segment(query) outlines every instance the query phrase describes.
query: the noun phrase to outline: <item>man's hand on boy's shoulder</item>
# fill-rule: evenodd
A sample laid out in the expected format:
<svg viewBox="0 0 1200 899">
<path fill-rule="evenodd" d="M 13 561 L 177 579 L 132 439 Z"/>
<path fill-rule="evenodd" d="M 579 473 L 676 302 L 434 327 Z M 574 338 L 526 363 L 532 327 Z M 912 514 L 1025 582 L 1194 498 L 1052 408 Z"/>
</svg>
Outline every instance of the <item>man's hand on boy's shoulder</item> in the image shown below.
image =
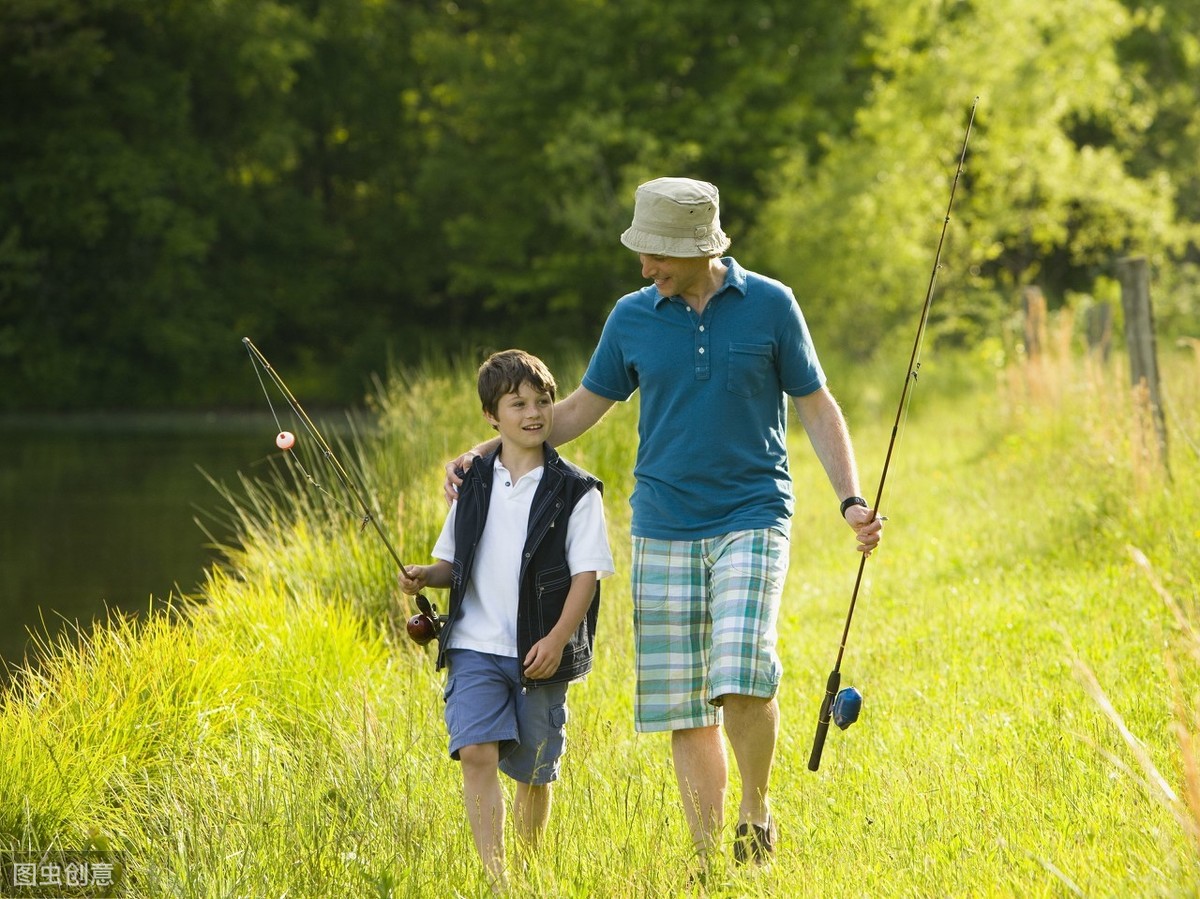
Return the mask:
<svg viewBox="0 0 1200 899">
<path fill-rule="evenodd" d="M 463 482 L 466 472 L 471 466 L 475 458 L 482 455 L 474 450 L 469 450 L 456 458 L 446 463 L 445 467 L 446 475 L 444 486 L 444 494 L 447 504 L 451 504 L 457 499 L 459 489 Z"/>
</svg>

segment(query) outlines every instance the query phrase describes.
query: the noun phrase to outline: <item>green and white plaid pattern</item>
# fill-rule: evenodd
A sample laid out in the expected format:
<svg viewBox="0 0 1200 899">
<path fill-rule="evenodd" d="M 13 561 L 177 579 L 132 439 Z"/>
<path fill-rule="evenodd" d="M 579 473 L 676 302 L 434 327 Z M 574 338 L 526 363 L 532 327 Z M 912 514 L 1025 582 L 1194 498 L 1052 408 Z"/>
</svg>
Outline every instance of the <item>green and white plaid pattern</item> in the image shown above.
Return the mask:
<svg viewBox="0 0 1200 899">
<path fill-rule="evenodd" d="M 789 540 L 774 529 L 746 530 L 695 541 L 678 541 L 633 537 L 632 571 L 637 675 L 635 726 L 640 733 L 718 725 L 721 721 L 720 698 L 729 693 L 769 698 L 775 695 L 783 670 L 776 650 L 778 613 L 788 566 Z"/>
</svg>

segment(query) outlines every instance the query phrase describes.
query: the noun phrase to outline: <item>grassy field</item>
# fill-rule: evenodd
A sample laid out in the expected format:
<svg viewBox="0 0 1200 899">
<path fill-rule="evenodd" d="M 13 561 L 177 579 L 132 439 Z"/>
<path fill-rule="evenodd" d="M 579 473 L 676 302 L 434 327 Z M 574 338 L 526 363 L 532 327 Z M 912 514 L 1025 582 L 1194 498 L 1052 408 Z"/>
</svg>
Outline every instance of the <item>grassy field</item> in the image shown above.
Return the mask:
<svg viewBox="0 0 1200 899">
<path fill-rule="evenodd" d="M 1163 470 L 1120 366 L 1085 363 L 1062 351 L 1039 363 L 1000 368 L 983 356 L 926 360 L 888 477 L 886 544 L 869 560 L 842 672 L 866 697 L 859 724 L 830 734 L 819 773 L 805 767 L 825 680 L 834 660 L 857 565 L 851 535 L 801 433 L 792 431 L 797 502 L 791 571 L 782 619 L 783 725 L 772 792 L 782 848 L 770 871 L 719 871 L 706 890 L 713 896 L 1186 896 L 1200 893 L 1196 814 L 1200 809 L 1200 640 L 1193 629 L 1199 588 L 1200 361 L 1175 349 L 1163 354 L 1170 402 L 1170 478 Z M 447 756 L 433 656 L 398 634 L 409 609 L 393 588 L 394 562 L 353 511 L 281 471 L 277 480 L 249 485 L 232 512 L 246 540 L 208 583 L 201 601 L 144 622 L 113 621 L 88 638 L 61 642 L 36 672 L 15 680 L 0 713 L 0 851 L 99 852 L 121 864 L 132 895 L 193 897 L 476 896 L 488 894 L 461 810 L 459 769 Z M 602 476 L 618 574 L 605 583 L 596 672 L 573 690 L 569 743 L 545 851 L 532 860 L 510 849 L 515 895 L 644 897 L 682 894 L 689 853 L 665 738 L 633 733 L 627 507 L 636 409 L 620 407 L 564 454 Z M 420 371 L 379 394 L 379 427 L 343 446 L 343 458 L 363 474 L 406 561 L 425 561 L 445 511 L 440 498 L 441 462 L 484 435 L 469 368 Z M 844 393 L 867 490 L 874 495 L 903 370 L 878 372 Z M 567 363 L 558 372 L 568 390 L 579 373 Z M 736 817 L 736 782 L 726 820 Z"/>
</svg>

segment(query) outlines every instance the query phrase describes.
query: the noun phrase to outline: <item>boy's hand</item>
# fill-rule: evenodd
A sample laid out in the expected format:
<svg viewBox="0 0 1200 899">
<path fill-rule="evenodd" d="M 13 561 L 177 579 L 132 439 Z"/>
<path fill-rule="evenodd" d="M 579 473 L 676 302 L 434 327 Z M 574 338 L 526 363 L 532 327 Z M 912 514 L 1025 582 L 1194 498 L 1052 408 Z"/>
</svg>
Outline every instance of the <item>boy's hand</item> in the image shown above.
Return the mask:
<svg viewBox="0 0 1200 899">
<path fill-rule="evenodd" d="M 428 566 L 412 565 L 405 569 L 401 569 L 397 575 L 397 579 L 403 592 L 409 595 L 416 595 L 426 587 L 428 575 Z"/>
<path fill-rule="evenodd" d="M 560 640 L 551 634 L 538 641 L 531 649 L 524 660 L 525 675 L 531 679 L 540 680 L 553 676 L 560 666 L 566 640 Z"/>
</svg>

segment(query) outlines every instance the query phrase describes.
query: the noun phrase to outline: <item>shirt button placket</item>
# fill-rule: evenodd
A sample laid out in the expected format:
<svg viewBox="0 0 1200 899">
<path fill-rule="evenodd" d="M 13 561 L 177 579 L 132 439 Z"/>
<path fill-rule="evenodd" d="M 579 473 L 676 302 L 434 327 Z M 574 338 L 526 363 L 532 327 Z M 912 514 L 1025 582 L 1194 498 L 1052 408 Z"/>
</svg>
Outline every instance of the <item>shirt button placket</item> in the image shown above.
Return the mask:
<svg viewBox="0 0 1200 899">
<path fill-rule="evenodd" d="M 708 380 L 711 372 L 709 346 L 709 333 L 705 321 L 705 316 L 701 315 L 695 330 L 695 380 Z"/>
</svg>

